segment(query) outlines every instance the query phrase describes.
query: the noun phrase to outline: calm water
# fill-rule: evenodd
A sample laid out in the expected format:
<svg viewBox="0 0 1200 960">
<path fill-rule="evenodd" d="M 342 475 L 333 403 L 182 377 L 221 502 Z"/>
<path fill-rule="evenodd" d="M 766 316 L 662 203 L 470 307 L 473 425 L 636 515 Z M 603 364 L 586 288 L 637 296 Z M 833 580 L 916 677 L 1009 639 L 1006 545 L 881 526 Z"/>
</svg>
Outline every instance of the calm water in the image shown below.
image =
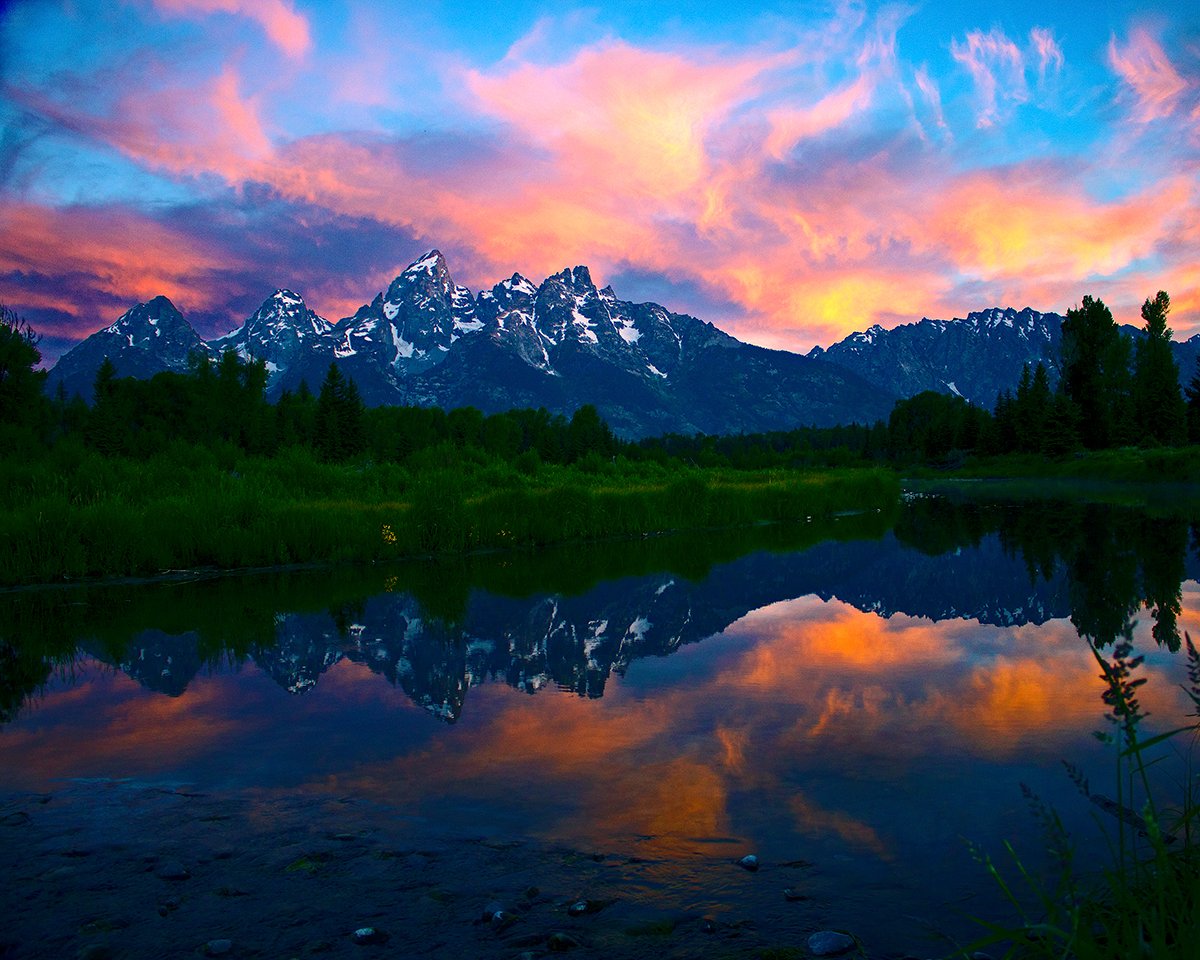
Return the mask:
<svg viewBox="0 0 1200 960">
<path fill-rule="evenodd" d="M 1200 639 L 1197 527 L 1184 519 L 1097 506 L 967 506 L 925 499 L 909 502 L 892 530 L 876 518 L 848 518 L 827 528 L 574 548 L 528 557 L 490 557 L 455 565 L 375 568 L 12 594 L 0 597 L 0 792 L 50 791 L 93 777 L 210 793 L 365 798 L 392 812 L 417 834 L 510 839 L 635 855 L 660 865 L 652 880 L 630 881 L 629 897 L 670 894 L 708 917 L 752 911 L 737 883 L 715 889 L 690 866 L 756 853 L 777 876 L 810 897 L 808 927 L 844 927 L 898 956 L 931 925 L 969 939 L 969 914 L 988 913 L 997 893 L 969 851 L 968 840 L 998 855 L 1005 838 L 1018 838 L 1034 862 L 1040 845 L 1021 783 L 1059 810 L 1087 859 L 1102 848 L 1103 814 L 1077 794 L 1061 761 L 1082 767 L 1096 792 L 1113 793 L 1108 754 L 1092 733 L 1106 728 L 1097 666 L 1079 631 L 1106 645 L 1125 632 L 1145 655 L 1143 701 L 1161 730 L 1187 714 L 1185 660 L 1175 649 L 1184 630 Z"/>
</svg>

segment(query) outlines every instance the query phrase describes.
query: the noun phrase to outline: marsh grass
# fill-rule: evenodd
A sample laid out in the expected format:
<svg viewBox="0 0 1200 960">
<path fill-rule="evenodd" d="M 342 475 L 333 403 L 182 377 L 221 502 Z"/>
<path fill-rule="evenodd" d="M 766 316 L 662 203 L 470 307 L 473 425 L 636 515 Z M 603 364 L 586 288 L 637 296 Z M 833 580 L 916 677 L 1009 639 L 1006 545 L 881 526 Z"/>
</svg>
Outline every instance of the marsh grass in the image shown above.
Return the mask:
<svg viewBox="0 0 1200 960">
<path fill-rule="evenodd" d="M 296 449 L 271 459 L 240 457 L 235 451 L 186 448 L 143 461 L 104 457 L 76 448 L 63 448 L 38 461 L 0 460 L 0 584 L 44 583 L 102 577 L 147 576 L 178 569 L 267 567 L 312 562 L 374 561 L 421 556 L 453 556 L 475 551 L 795 520 L 847 511 L 892 509 L 899 500 L 899 485 L 891 472 L 871 469 L 820 472 L 770 471 L 665 470 L 656 464 L 607 464 L 588 470 L 546 464 L 531 474 L 508 464 L 483 458 L 413 472 L 394 464 L 331 465 Z"/>
<path fill-rule="evenodd" d="M 1082 795 L 1109 818 L 1105 830 L 1110 863 L 1096 876 L 1080 876 L 1075 866 L 1074 849 L 1059 816 L 1024 787 L 1054 867 L 1049 880 L 1032 872 L 1012 845 L 1007 843 L 1005 870 L 984 853 L 975 852 L 1021 920 L 1019 927 L 985 922 L 989 935 L 964 950 L 962 955 L 996 944 L 1008 944 L 1005 957 L 1038 960 L 1193 960 L 1200 955 L 1200 787 L 1191 760 L 1196 736 L 1200 729 L 1200 657 L 1189 635 L 1185 634 L 1189 681 L 1185 691 L 1195 707 L 1190 725 L 1149 736 L 1143 728 L 1146 717 L 1137 695 L 1146 678 L 1137 675 L 1142 662 L 1128 641 L 1117 642 L 1108 656 L 1090 640 L 1089 649 L 1101 671 L 1109 728 L 1096 735 L 1113 748 L 1115 799 L 1094 791 L 1078 769 L 1068 765 L 1068 774 Z M 1165 761 L 1161 747 L 1188 737 L 1181 796 L 1162 799 L 1151 780 L 1151 768 Z"/>
</svg>

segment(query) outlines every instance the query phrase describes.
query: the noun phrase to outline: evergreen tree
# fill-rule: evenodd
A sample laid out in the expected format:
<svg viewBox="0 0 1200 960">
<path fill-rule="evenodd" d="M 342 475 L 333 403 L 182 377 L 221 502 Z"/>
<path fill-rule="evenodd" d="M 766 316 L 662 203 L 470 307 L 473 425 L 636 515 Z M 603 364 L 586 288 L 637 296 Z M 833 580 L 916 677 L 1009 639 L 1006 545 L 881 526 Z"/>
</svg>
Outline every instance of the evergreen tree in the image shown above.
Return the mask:
<svg viewBox="0 0 1200 960">
<path fill-rule="evenodd" d="M 344 460 L 361 452 L 365 443 L 364 420 L 364 408 L 355 383 L 343 376 L 335 363 L 331 363 L 317 399 L 314 421 L 314 441 L 318 454 L 325 460 Z"/>
<path fill-rule="evenodd" d="M 585 404 L 577 409 L 571 419 L 567 431 L 567 444 L 569 461 L 573 462 L 583 459 L 589 452 L 606 459 L 613 455 L 615 445 L 612 432 L 593 405 Z"/>
<path fill-rule="evenodd" d="M 1147 299 L 1142 307 L 1144 337 L 1137 343 L 1133 379 L 1133 397 L 1137 432 L 1142 443 L 1178 445 L 1185 441 L 1187 430 L 1187 410 L 1179 388 L 1179 371 L 1170 347 L 1172 332 L 1165 324 L 1171 301 L 1166 291 L 1159 291 L 1154 300 Z"/>
<path fill-rule="evenodd" d="M 94 404 L 88 419 L 85 435 L 87 442 L 102 454 L 113 455 L 121 452 L 124 444 L 126 430 L 120 407 L 116 367 L 106 355 L 97 371 L 93 386 Z"/>
<path fill-rule="evenodd" d="M 1062 329 L 1063 335 L 1060 389 L 1079 410 L 1081 440 L 1088 449 L 1099 449 L 1127 441 L 1130 437 L 1130 407 L 1129 342 L 1120 332 L 1109 310 L 1101 301 L 1085 295 L 1079 308 L 1068 310 Z"/>
<path fill-rule="evenodd" d="M 12 425 L 37 428 L 42 424 L 46 406 L 43 390 L 46 372 L 35 369 L 42 358 L 37 344 L 40 338 L 25 321 L 9 308 L 0 305 L 0 425 Z"/>
</svg>

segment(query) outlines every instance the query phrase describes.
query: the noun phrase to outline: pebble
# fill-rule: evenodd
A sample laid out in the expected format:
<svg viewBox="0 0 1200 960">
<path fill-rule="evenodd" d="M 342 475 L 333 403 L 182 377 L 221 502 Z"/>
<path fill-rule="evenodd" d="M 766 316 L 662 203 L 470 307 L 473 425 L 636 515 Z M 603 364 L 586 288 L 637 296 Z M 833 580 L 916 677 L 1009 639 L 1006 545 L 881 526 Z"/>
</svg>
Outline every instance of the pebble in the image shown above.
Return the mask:
<svg viewBox="0 0 1200 960">
<path fill-rule="evenodd" d="M 792 902 L 800 901 L 808 899 L 808 896 L 795 888 L 785 888 L 783 892 L 785 900 Z"/>
<path fill-rule="evenodd" d="M 590 909 L 590 903 L 586 900 L 581 900 L 571 904 L 568 908 L 568 914 L 572 916 L 581 916 L 587 914 Z"/>
<path fill-rule="evenodd" d="M 204 948 L 205 955 L 210 957 L 221 956 L 228 954 L 232 951 L 233 945 L 231 939 L 215 939 L 207 942 Z"/>
<path fill-rule="evenodd" d="M 496 920 L 497 915 L 504 913 L 504 909 L 503 904 L 498 901 L 490 901 L 484 908 L 480 919 L 485 922 L 492 922 Z"/>
<path fill-rule="evenodd" d="M 759 868 L 759 862 L 756 855 L 751 854 L 743 857 L 737 861 L 738 865 L 750 872 L 756 872 Z"/>
<path fill-rule="evenodd" d="M 810 936 L 807 942 L 808 950 L 816 957 L 834 956 L 849 951 L 855 947 L 855 940 L 846 934 L 834 931 L 821 931 Z"/>
<path fill-rule="evenodd" d="M 174 860 L 168 860 L 162 862 L 158 867 L 156 871 L 156 875 L 159 879 L 174 881 L 189 879 L 191 875 L 181 862 Z"/>
<path fill-rule="evenodd" d="M 564 952 L 581 946 L 579 941 L 567 934 L 560 932 L 556 932 L 551 934 L 547 941 L 547 945 L 550 950 L 554 952 Z"/>
<path fill-rule="evenodd" d="M 353 942 L 358 945 L 372 945 L 385 943 L 388 939 L 388 935 L 382 931 L 372 927 L 363 927 L 355 930 L 352 935 Z"/>
<path fill-rule="evenodd" d="M 717 932 L 718 928 L 718 924 L 713 918 L 705 917 L 702 922 L 702 931 L 706 934 L 712 934 Z"/>
</svg>

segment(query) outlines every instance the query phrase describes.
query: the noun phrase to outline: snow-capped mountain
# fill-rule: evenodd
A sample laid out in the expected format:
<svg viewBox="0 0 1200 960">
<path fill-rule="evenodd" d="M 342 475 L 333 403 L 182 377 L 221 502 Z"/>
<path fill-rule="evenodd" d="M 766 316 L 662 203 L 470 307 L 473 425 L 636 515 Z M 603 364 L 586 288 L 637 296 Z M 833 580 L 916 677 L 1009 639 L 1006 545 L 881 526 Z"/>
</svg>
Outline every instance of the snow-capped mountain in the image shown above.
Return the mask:
<svg viewBox="0 0 1200 960">
<path fill-rule="evenodd" d="M 321 366 L 317 358 L 332 349 L 336 339 L 335 326 L 311 310 L 301 296 L 286 289 L 278 289 L 234 332 L 208 342 L 215 357 L 232 348 L 244 359 L 260 359 L 265 362 L 269 382 L 286 372 L 296 385 L 304 378 L 311 383 L 319 383 L 329 364 Z"/>
<path fill-rule="evenodd" d="M 888 330 L 876 325 L 863 332 L 855 333 L 827 349 L 815 348 L 808 356 L 827 360 L 857 374 L 902 398 L 928 390 L 961 395 L 972 403 L 991 409 L 1001 391 L 1014 389 L 1026 364 L 1044 363 L 1053 383 L 1056 379 L 1063 317 L 1058 314 L 999 307 L 971 313 L 964 319 L 925 319 Z"/>
<path fill-rule="evenodd" d="M 189 355 L 197 351 L 215 357 L 228 348 L 266 362 L 271 399 L 306 382 L 315 392 L 333 361 L 354 381 L 367 405 L 475 406 L 487 414 L 528 406 L 570 415 L 582 404 L 593 404 L 620 436 L 637 437 L 671 432 L 729 434 L 885 419 L 895 401 L 928 389 L 957 395 L 990 409 L 1001 391 L 1014 389 L 1025 366 L 1042 362 L 1056 381 L 1063 317 L 1057 314 L 997 307 L 952 320 L 924 319 L 887 330 L 877 325 L 804 356 L 745 344 L 708 323 L 654 304 L 624 301 L 609 287 L 597 289 L 586 266 L 567 268 L 537 284 L 517 273 L 477 295 L 453 281 L 443 254 L 434 249 L 411 264 L 353 315 L 332 323 L 313 312 L 296 292 L 279 289 L 236 331 L 205 344 L 165 297 L 141 304 L 64 355 L 49 376 L 49 389 L 90 397 L 96 371 L 107 354 L 122 375 L 147 377 L 162 370 L 186 371 Z M 1174 345 L 1184 383 L 1195 373 L 1199 336 Z"/>
<path fill-rule="evenodd" d="M 90 336 L 62 356 L 51 372 L 47 388 L 56 392 L 60 381 L 67 397 L 77 394 L 90 401 L 96 373 L 107 355 L 120 376 L 148 378 L 160 372 L 187 372 L 193 354 L 212 356 L 210 348 L 166 297 L 159 296 L 145 303 L 136 305 L 107 327 Z"/>
</svg>

